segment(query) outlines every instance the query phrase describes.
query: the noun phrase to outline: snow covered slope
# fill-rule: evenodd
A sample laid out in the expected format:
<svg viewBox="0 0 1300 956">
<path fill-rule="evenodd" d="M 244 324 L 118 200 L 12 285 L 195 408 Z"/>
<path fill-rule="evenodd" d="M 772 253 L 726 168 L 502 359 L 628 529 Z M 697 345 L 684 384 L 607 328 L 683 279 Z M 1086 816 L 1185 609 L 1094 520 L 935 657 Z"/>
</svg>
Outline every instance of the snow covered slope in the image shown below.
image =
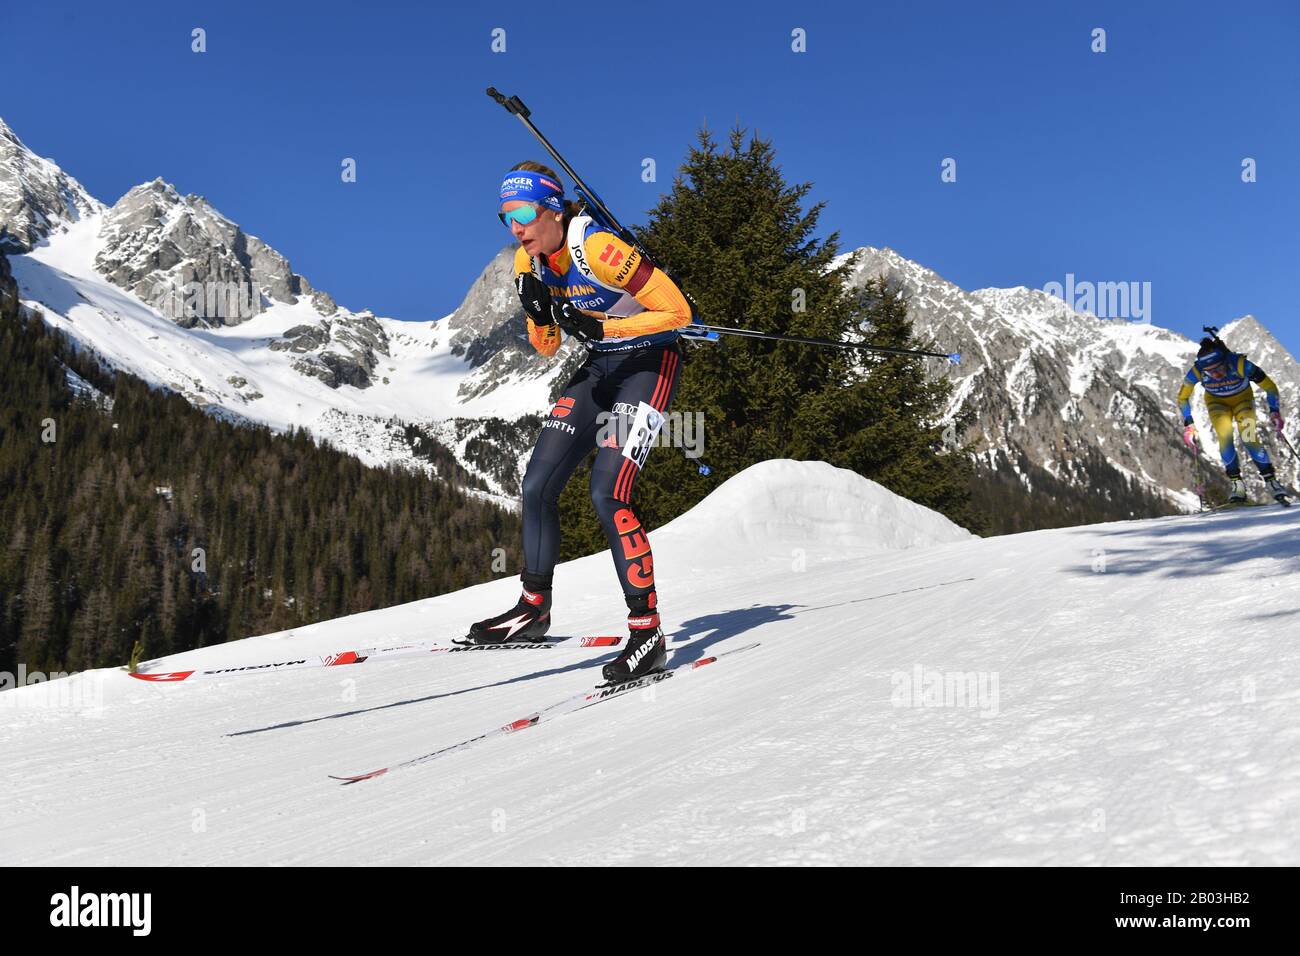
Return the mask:
<svg viewBox="0 0 1300 956">
<path fill-rule="evenodd" d="M 141 683 L 120 672 L 96 672 L 47 685 L 60 707 L 35 686 L 0 695 L 0 864 L 453 863 L 1300 864 L 1300 707 L 1294 689 L 1300 678 L 1300 509 L 1265 508 L 978 539 L 861 478 L 817 463 L 768 462 L 738 476 L 653 538 L 673 664 L 757 642 L 761 645 L 695 673 L 385 777 L 341 787 L 326 775 L 362 772 L 466 739 L 590 687 L 607 652 L 564 649 L 463 655 L 171 685 Z M 168 658 L 159 668 L 257 661 L 459 634 L 467 623 L 514 601 L 518 582 L 506 579 L 421 602 Z M 606 554 L 567 563 L 557 571 L 556 633 L 609 633 L 625 613 Z"/>
</svg>

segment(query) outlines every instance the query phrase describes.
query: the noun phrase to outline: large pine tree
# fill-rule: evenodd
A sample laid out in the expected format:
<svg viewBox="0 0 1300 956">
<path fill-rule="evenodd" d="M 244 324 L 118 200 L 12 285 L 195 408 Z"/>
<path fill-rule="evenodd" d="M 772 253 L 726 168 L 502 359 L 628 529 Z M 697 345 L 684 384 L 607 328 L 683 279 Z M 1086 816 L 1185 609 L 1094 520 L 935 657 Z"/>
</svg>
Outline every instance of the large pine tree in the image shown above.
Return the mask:
<svg viewBox="0 0 1300 956">
<path fill-rule="evenodd" d="M 971 469 L 969 457 L 944 448 L 939 422 L 952 392 L 938 361 L 901 357 L 866 357 L 858 351 L 727 337 L 720 343 L 693 348 L 674 403 L 674 412 L 704 414 L 704 453 L 699 460 L 688 459 L 680 448 L 656 448 L 637 486 L 635 504 L 646 526 L 656 527 L 688 509 L 728 478 L 758 461 L 775 458 L 823 461 L 858 472 L 971 528 L 980 525 L 969 504 Z M 820 240 L 815 233 L 825 204 L 803 205 L 812 185 L 785 182 L 770 142 L 735 128 L 722 150 L 705 129 L 639 237 L 696 301 L 705 323 L 779 333 L 915 347 L 904 301 L 895 291 L 875 285 L 862 292 L 844 285 L 851 263 L 839 262 L 838 232 Z M 590 458 L 575 475 L 561 499 L 565 558 L 606 547 L 588 496 Z M 708 464 L 710 475 L 699 473 L 700 462 Z"/>
</svg>

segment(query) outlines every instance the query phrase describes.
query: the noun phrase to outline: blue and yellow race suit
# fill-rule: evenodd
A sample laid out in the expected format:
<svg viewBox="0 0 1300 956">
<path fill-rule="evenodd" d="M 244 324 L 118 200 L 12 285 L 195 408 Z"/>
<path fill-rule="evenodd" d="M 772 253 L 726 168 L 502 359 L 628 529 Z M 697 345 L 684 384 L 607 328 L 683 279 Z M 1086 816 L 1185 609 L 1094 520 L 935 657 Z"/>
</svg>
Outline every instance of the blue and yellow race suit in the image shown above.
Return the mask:
<svg viewBox="0 0 1300 956">
<path fill-rule="evenodd" d="M 1233 437 L 1234 421 L 1248 452 L 1264 479 L 1272 477 L 1274 470 L 1266 450 L 1259 439 L 1252 384 L 1258 384 L 1265 393 L 1270 411 L 1279 411 L 1278 387 L 1266 373 L 1241 355 L 1231 355 L 1226 363 L 1227 371 L 1223 377 L 1216 379 L 1203 373 L 1194 365 L 1186 374 L 1177 398 L 1185 425 L 1192 423 L 1191 400 L 1196 384 L 1201 384 L 1205 392 L 1206 407 L 1218 440 L 1220 455 L 1229 478 L 1240 478 L 1240 465 Z"/>
</svg>

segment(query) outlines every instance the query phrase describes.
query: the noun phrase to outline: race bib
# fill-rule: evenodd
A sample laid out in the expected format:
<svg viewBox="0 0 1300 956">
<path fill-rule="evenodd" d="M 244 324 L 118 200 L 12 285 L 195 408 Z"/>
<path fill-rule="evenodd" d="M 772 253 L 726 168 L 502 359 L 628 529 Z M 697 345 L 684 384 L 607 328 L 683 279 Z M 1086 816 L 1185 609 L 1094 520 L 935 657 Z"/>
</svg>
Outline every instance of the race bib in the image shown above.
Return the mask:
<svg viewBox="0 0 1300 956">
<path fill-rule="evenodd" d="M 664 416 L 647 403 L 640 402 L 628 433 L 627 439 L 622 452 L 623 457 L 632 460 L 640 470 L 654 443 L 658 433 L 664 422 Z"/>
</svg>

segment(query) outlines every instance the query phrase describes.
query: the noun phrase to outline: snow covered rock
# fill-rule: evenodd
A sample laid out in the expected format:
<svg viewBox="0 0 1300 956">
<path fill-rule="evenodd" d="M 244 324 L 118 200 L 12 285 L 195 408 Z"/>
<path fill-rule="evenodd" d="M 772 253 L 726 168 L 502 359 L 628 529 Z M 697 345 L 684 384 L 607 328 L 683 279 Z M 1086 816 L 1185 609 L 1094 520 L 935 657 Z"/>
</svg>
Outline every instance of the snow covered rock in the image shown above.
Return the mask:
<svg viewBox="0 0 1300 956">
<path fill-rule="evenodd" d="M 22 143 L 14 132 L 0 118 L 0 253 L 26 252 L 42 239 L 85 216 L 102 211 L 103 205 L 88 194 L 78 181 L 67 174 L 54 162 L 37 156 Z"/>
</svg>

